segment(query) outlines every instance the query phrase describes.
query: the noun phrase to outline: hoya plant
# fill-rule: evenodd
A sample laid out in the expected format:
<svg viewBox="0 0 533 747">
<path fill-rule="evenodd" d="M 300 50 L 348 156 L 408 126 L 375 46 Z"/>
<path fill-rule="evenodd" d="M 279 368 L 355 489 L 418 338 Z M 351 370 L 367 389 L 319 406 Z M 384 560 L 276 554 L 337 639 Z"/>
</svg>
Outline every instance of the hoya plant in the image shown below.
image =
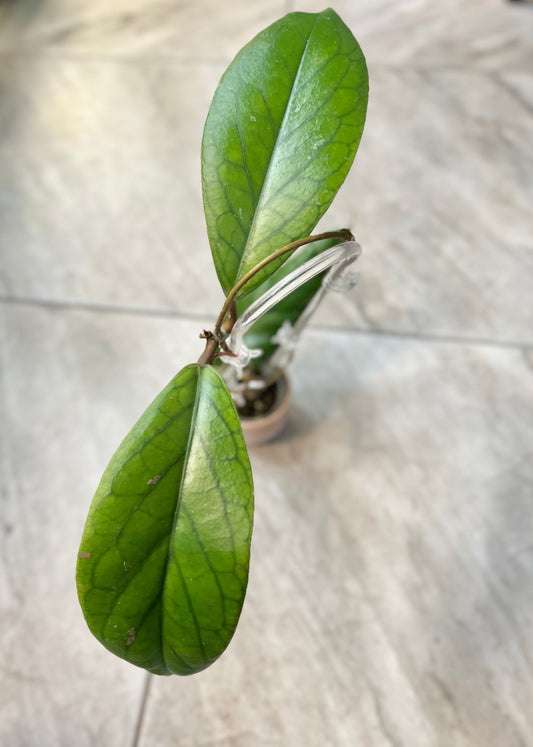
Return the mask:
<svg viewBox="0 0 533 747">
<path fill-rule="evenodd" d="M 202 141 L 202 185 L 208 236 L 215 268 L 226 299 L 213 330 L 204 332 L 205 348 L 198 361 L 184 367 L 159 394 L 124 439 L 105 470 L 91 505 L 78 554 L 77 585 L 79 600 L 90 630 L 107 649 L 134 664 L 157 674 L 193 674 L 206 668 L 222 654 L 234 634 L 244 601 L 248 577 L 253 518 L 253 480 L 237 407 L 246 407 L 277 380 L 283 327 L 297 324 L 319 293 L 325 270 L 335 259 L 322 260 L 354 238 L 347 229 L 311 236 L 349 171 L 361 138 L 367 106 L 368 80 L 364 57 L 352 33 L 332 9 L 320 13 L 291 13 L 269 26 L 240 51 L 221 79 L 209 110 Z"/>
</svg>

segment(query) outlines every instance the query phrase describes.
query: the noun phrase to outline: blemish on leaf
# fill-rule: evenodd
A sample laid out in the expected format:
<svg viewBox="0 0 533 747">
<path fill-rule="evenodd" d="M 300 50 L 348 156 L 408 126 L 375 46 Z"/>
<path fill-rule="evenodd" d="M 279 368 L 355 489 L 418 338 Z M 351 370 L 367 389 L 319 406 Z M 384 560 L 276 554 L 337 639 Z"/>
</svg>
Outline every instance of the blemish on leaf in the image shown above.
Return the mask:
<svg viewBox="0 0 533 747">
<path fill-rule="evenodd" d="M 160 475 L 157 475 L 147 481 L 148 486 L 149 485 L 153 485 L 157 484 L 161 477 Z"/>
<path fill-rule="evenodd" d="M 127 633 L 126 645 L 129 646 L 133 643 L 136 637 L 136 632 L 135 628 L 131 628 Z"/>
<path fill-rule="evenodd" d="M 240 571 L 245 572 L 245 568 L 240 564 L 237 564 L 237 567 Z"/>
<path fill-rule="evenodd" d="M 79 559 L 84 559 L 92 557 L 90 552 L 86 552 L 84 553 L 79 553 L 78 556 Z"/>
</svg>

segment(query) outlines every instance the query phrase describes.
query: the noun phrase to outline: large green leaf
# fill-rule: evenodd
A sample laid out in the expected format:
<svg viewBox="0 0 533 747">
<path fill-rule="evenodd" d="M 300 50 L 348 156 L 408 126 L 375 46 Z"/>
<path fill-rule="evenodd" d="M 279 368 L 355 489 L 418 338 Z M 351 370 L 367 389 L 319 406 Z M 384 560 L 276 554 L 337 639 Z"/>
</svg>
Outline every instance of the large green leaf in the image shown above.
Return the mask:
<svg viewBox="0 0 533 747">
<path fill-rule="evenodd" d="M 368 98 L 368 76 L 363 54 L 352 34 L 332 9 L 317 14 L 303 13 L 289 14 L 260 33 L 239 53 L 224 75 L 216 91 L 205 126 L 202 147 L 202 174 L 204 203 L 210 244 L 219 280 L 226 294 L 250 269 L 277 249 L 309 234 L 328 207 L 350 168 L 362 134 Z M 258 274 L 241 293 L 241 297 L 265 280 L 284 260 L 280 260 Z"/>
<path fill-rule="evenodd" d="M 287 321 L 294 325 L 319 289 L 325 273 L 321 273 L 299 287 L 259 319 L 245 336 L 246 345 L 250 348 L 260 348 L 263 352 L 260 357 L 253 359 L 252 364 L 259 371 L 276 350 L 278 346 L 272 339 L 281 327 L 283 323 Z M 262 296 L 268 289 L 309 260 L 342 240 L 340 239 L 330 239 L 314 242 L 303 247 L 290 257 L 288 261 L 272 275 L 264 283 L 249 294 L 237 304 L 238 313 L 239 317 L 251 303 Z"/>
<path fill-rule="evenodd" d="M 110 650 L 130 662 L 159 674 L 190 674 L 204 669 L 224 651 L 234 632 L 242 607 L 247 583 L 253 512 L 253 491 L 251 471 L 238 417 L 225 383 L 213 368 L 190 365 L 182 370 L 147 409 L 111 459 L 93 500 L 79 551 L 77 570 L 78 595 L 87 622 L 94 635 Z"/>
</svg>

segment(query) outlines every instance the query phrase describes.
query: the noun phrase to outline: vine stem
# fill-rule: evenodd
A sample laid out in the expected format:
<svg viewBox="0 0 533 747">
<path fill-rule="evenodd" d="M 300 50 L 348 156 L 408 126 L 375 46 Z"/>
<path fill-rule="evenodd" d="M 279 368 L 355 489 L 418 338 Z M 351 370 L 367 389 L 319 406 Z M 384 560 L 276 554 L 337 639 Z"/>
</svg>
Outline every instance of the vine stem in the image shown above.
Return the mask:
<svg viewBox="0 0 533 747">
<path fill-rule="evenodd" d="M 216 357 L 220 345 L 224 344 L 221 333 L 224 332 L 223 338 L 227 337 L 231 331 L 237 319 L 237 309 L 236 302 L 232 301 L 228 309 L 226 319 L 217 334 L 206 330 L 199 336 L 206 340 L 206 347 L 198 360 L 200 366 L 210 365 Z"/>
<path fill-rule="evenodd" d="M 201 337 L 206 339 L 206 348 L 197 362 L 201 367 L 212 363 L 222 342 L 230 333 L 237 319 L 236 296 L 243 287 L 265 267 L 279 258 L 288 253 L 292 252 L 305 245 L 322 240 L 338 238 L 346 241 L 353 240 L 353 235 L 349 229 L 342 229 L 337 231 L 332 231 L 305 237 L 292 242 L 277 250 L 257 264 L 242 277 L 231 290 L 226 298 L 215 325 L 214 332 L 204 331 Z"/>
<path fill-rule="evenodd" d="M 222 308 L 216 323 L 214 332 L 215 336 L 219 335 L 221 330 L 222 324 L 231 305 L 239 292 L 259 271 L 285 254 L 292 252 L 303 246 L 317 241 L 334 238 L 349 240 L 353 239 L 352 233 L 347 229 L 342 229 L 339 231 L 333 231 L 306 237 L 294 241 L 271 254 L 256 265 L 241 278 L 232 289 L 228 295 Z"/>
</svg>

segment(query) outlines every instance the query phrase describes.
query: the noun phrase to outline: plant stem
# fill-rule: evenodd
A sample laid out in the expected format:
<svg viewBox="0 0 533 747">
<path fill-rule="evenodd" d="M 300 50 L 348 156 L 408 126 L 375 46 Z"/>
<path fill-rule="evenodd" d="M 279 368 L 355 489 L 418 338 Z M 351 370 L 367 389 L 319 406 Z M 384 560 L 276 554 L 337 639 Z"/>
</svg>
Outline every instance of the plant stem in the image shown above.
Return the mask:
<svg viewBox="0 0 533 747">
<path fill-rule="evenodd" d="M 220 336 L 208 331 L 204 331 L 199 337 L 206 339 L 206 347 L 198 360 L 200 366 L 210 365 L 217 354 L 219 346 L 224 343 Z M 227 317 L 222 327 L 225 337 L 230 333 L 237 319 L 237 307 L 234 300 L 230 305 L 228 310 Z"/>
<path fill-rule="evenodd" d="M 206 339 L 206 346 L 203 352 L 197 362 L 199 366 L 203 367 L 212 363 L 218 351 L 220 344 L 219 340 L 210 332 L 206 332 L 202 333 L 199 337 Z"/>
<path fill-rule="evenodd" d="M 337 231 L 331 231 L 299 239 L 277 250 L 257 264 L 240 279 L 231 290 L 226 299 L 216 322 L 214 332 L 205 332 L 200 336 L 207 340 L 206 347 L 198 361 L 199 366 L 211 365 L 223 340 L 229 335 L 237 319 L 236 297 L 240 290 L 267 265 L 286 254 L 294 251 L 303 246 L 317 241 L 337 238 L 349 241 L 354 239 L 353 235 L 349 229 L 342 229 Z"/>
<path fill-rule="evenodd" d="M 306 237 L 295 241 L 274 252 L 256 265 L 237 282 L 228 295 L 220 313 L 215 326 L 215 337 L 220 333 L 222 324 L 231 305 L 240 290 L 262 269 L 285 254 L 294 251 L 304 245 L 325 239 L 338 238 L 348 241 L 353 239 L 352 233 L 347 229 L 342 229 L 338 231 L 327 232 L 320 234 Z"/>
</svg>

